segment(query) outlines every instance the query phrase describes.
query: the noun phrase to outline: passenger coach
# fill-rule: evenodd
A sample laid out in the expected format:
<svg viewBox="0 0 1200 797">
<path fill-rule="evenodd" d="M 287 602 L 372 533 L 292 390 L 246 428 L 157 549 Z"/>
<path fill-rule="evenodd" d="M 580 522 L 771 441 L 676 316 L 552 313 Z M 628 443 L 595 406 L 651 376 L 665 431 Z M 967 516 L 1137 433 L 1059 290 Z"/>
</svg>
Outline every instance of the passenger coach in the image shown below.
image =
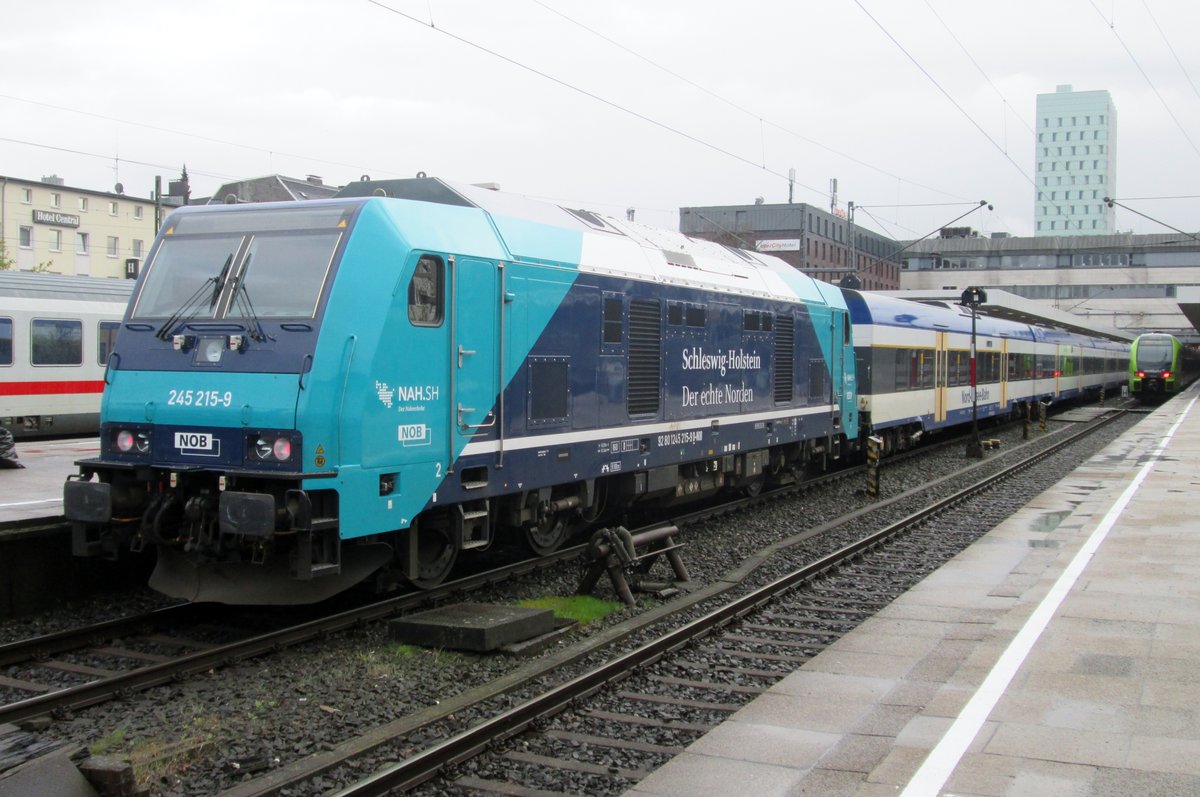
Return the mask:
<svg viewBox="0 0 1200 797">
<path fill-rule="evenodd" d="M 1102 389 L 1112 393 L 1120 390 L 1128 363 L 1127 343 L 984 316 L 976 318 L 976 394 L 973 408 L 970 350 L 972 327 L 970 311 L 958 304 L 913 302 L 877 294 L 845 290 L 853 326 L 863 428 L 884 438 L 886 450 L 906 448 L 927 432 L 971 421 L 975 411 L 980 419 L 1025 413 L 1035 402 L 1052 402 L 1098 395 Z"/>
<path fill-rule="evenodd" d="M 0 271 L 0 424 L 18 438 L 50 435 L 95 434 L 98 430 L 105 369 L 134 283 L 127 280 L 74 277 L 53 274 Z"/>
</svg>

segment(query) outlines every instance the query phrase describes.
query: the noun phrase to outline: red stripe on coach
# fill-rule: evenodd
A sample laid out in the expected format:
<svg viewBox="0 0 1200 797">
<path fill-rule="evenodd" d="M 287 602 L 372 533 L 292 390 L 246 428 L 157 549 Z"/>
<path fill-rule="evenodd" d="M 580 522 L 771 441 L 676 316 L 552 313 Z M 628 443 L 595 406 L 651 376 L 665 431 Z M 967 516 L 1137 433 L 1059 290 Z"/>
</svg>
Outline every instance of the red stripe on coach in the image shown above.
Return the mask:
<svg viewBox="0 0 1200 797">
<path fill-rule="evenodd" d="M 77 380 L 75 381 L 38 381 L 16 382 L 0 382 L 0 395 L 51 395 L 101 393 L 105 384 L 103 380 Z"/>
</svg>

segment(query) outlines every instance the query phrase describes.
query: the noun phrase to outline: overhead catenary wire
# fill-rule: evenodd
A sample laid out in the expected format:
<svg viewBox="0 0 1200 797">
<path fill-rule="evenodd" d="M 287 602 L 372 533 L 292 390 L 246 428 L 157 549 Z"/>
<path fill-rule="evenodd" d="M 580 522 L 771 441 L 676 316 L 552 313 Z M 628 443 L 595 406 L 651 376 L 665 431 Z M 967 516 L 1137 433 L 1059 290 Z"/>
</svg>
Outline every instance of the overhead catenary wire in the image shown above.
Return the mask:
<svg viewBox="0 0 1200 797">
<path fill-rule="evenodd" d="M 770 168 L 751 159 L 628 107 L 515 59 L 455 33 L 388 5 L 380 0 L 365 0 L 370 4 L 420 26 L 470 47 L 607 106 L 716 152 L 785 180 L 789 180 L 790 176 Z M 802 187 L 824 197 L 826 192 L 812 186 L 796 182 Z"/>
<path fill-rule="evenodd" d="M 1104 202 L 1111 207 L 1118 206 L 1148 220 L 1168 228 L 1177 233 L 1184 235 L 1200 243 L 1200 237 L 1194 235 L 1134 209 L 1111 197 L 1105 197 Z"/>
<path fill-rule="evenodd" d="M 0 99 L 27 104 L 138 128 L 257 152 L 273 157 L 279 156 L 352 169 L 356 171 L 365 170 L 386 173 L 403 173 L 397 169 L 385 169 L 331 160 L 323 158 L 280 151 L 245 143 L 155 125 L 140 121 L 135 121 L 114 116 L 55 104 L 4 93 L 0 93 Z M 197 175 L 217 177 L 221 179 L 238 179 L 234 177 L 195 170 Z M 75 154 L 112 159 L 112 155 L 98 155 L 86 152 L 76 152 Z M 126 158 L 119 158 L 121 162 L 153 166 L 155 164 L 145 164 Z M 29 143 L 11 139 L 4 139 L 14 143 Z"/>
<path fill-rule="evenodd" d="M 1146 0 L 1142 0 L 1142 4 L 1155 27 L 1158 31 L 1169 51 L 1195 94 L 1200 98 L 1200 89 L 1198 89 L 1190 74 L 1180 59 L 1170 41 L 1163 30 L 1149 6 Z"/>
<path fill-rule="evenodd" d="M 1088 0 L 1092 7 L 1107 25 L 1149 86 L 1181 133 L 1196 154 L 1200 157 L 1200 150 L 1195 143 L 1156 86 L 1153 81 L 1143 68 L 1131 49 L 1117 31 L 1114 22 L 1105 17 L 1100 8 L 1096 5 L 1095 0 Z"/>
<path fill-rule="evenodd" d="M 540 0 L 530 1 L 577 27 L 644 62 L 650 66 L 692 87 L 728 106 L 758 121 L 760 127 L 767 126 L 842 158 L 886 176 L 927 191 L 954 197 L 953 193 L 898 176 L 879 166 L 873 164 L 800 133 L 780 123 L 770 120 L 760 113 L 750 109 L 667 67 Z"/>
<path fill-rule="evenodd" d="M 1000 98 L 1005 108 L 1017 118 L 1031 134 L 1037 133 L 1027 120 L 1016 110 L 976 60 L 967 47 L 961 42 L 953 31 L 928 0 L 924 0 L 926 5 L 937 20 L 992 89 Z"/>
<path fill-rule="evenodd" d="M 1036 183 L 1007 152 L 962 106 L 888 30 L 883 24 L 867 10 L 860 0 L 853 0 L 863 12 L 901 51 L 938 90 L 987 140 L 1031 185 L 1036 187 Z"/>
</svg>

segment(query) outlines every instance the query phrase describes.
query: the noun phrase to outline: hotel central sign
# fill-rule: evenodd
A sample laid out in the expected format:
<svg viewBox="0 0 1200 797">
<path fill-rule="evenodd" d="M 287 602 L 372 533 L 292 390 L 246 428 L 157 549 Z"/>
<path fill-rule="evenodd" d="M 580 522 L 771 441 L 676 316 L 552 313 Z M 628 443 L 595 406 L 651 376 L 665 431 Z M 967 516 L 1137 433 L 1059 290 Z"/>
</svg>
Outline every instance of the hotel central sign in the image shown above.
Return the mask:
<svg viewBox="0 0 1200 797">
<path fill-rule="evenodd" d="M 68 214 L 39 210 L 33 210 L 33 220 L 35 223 L 78 228 L 80 225 L 80 218 L 78 215 Z"/>
</svg>

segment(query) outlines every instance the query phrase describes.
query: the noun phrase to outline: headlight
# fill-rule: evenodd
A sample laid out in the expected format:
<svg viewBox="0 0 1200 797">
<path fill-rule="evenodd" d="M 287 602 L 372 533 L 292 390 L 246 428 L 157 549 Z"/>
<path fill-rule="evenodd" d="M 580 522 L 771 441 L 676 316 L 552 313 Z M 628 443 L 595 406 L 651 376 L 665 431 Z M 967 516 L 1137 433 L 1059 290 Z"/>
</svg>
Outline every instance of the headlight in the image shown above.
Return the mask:
<svg viewBox="0 0 1200 797">
<path fill-rule="evenodd" d="M 262 433 L 248 437 L 248 453 L 251 460 L 263 463 L 286 463 L 292 458 L 293 450 L 293 442 L 289 436 L 269 433 Z"/>
<path fill-rule="evenodd" d="M 124 454 L 149 454 L 151 446 L 151 439 L 149 431 L 140 430 L 120 429 L 113 439 L 117 452 Z"/>
</svg>

